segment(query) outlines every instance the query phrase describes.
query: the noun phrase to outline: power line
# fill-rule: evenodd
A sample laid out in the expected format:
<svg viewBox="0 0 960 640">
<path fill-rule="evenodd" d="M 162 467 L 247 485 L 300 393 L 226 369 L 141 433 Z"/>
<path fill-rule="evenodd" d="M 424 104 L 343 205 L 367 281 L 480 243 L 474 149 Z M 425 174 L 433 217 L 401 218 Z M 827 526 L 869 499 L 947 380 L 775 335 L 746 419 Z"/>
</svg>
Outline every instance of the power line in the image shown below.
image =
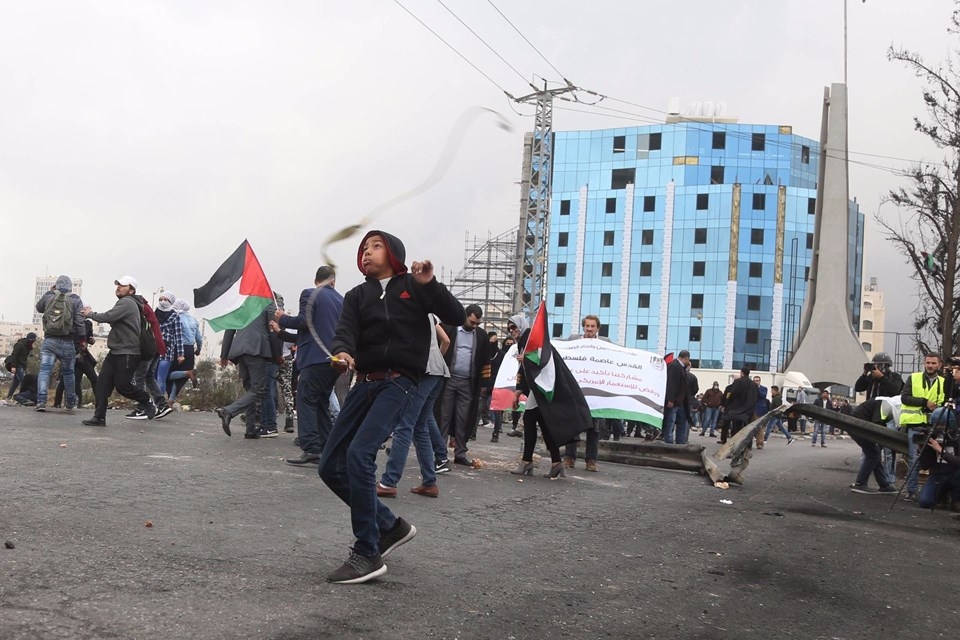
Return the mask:
<svg viewBox="0 0 960 640">
<path fill-rule="evenodd" d="M 505 94 L 509 95 L 507 91 L 471 61 L 455 47 L 448 42 L 429 26 L 397 0 L 392 1 L 406 12 L 461 58 L 466 62 L 498 89 Z"/>
<path fill-rule="evenodd" d="M 572 84 L 544 55 L 514 24 L 491 0 L 487 0 L 490 5 L 542 59 L 569 85 Z"/>
<path fill-rule="evenodd" d="M 533 86 L 520 72 L 497 51 L 462 19 L 441 0 L 435 0 L 468 30 L 495 55 L 505 64 L 524 82 L 531 86 Z"/>
</svg>

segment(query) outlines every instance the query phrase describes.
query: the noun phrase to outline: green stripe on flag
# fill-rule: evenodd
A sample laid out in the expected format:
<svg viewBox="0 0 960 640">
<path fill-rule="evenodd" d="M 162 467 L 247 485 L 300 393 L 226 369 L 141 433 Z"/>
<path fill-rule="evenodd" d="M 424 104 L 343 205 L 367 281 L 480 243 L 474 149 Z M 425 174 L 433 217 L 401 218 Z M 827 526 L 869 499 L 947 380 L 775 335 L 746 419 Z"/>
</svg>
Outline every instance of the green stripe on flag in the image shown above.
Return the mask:
<svg viewBox="0 0 960 640">
<path fill-rule="evenodd" d="M 248 296 L 238 308 L 222 316 L 214 318 L 208 319 L 209 326 L 216 331 L 232 329 L 238 330 L 246 327 L 270 305 L 273 300 L 257 296 Z"/>
</svg>

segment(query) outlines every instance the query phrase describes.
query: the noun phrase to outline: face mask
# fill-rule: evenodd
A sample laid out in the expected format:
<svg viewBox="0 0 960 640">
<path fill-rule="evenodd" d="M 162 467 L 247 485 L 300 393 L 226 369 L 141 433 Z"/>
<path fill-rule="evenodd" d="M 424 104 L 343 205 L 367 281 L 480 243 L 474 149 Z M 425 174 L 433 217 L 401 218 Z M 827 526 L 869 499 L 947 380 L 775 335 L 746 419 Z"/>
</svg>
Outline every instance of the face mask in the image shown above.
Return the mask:
<svg viewBox="0 0 960 640">
<path fill-rule="evenodd" d="M 158 308 L 162 311 L 169 311 L 173 309 L 173 305 L 170 301 L 163 299 L 159 300 Z"/>
</svg>

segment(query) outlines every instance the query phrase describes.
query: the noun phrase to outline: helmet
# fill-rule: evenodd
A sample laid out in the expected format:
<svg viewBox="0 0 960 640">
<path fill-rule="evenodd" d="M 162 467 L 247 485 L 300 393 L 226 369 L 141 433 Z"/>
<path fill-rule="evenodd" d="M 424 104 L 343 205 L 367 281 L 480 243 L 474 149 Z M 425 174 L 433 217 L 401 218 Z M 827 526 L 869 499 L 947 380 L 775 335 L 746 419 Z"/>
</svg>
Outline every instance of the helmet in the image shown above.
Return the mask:
<svg viewBox="0 0 960 640">
<path fill-rule="evenodd" d="M 888 353 L 884 352 L 880 352 L 873 355 L 872 362 L 875 364 L 884 364 L 888 366 L 892 366 L 893 362 L 891 357 Z"/>
</svg>

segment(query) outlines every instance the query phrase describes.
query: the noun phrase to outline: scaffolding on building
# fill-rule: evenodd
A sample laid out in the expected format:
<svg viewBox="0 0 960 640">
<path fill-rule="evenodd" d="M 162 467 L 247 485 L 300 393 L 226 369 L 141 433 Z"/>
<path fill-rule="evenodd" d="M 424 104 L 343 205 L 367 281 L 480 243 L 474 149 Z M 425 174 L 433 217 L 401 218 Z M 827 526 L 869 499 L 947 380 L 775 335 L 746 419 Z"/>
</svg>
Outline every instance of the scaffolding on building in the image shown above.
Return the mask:
<svg viewBox="0 0 960 640">
<path fill-rule="evenodd" d="M 503 335 L 507 319 L 516 312 L 514 306 L 516 279 L 518 227 L 497 235 L 483 239 L 465 235 L 465 259 L 463 268 L 447 282 L 449 290 L 465 305 L 478 304 L 483 310 L 484 326 L 489 330 L 497 329 Z"/>
</svg>

